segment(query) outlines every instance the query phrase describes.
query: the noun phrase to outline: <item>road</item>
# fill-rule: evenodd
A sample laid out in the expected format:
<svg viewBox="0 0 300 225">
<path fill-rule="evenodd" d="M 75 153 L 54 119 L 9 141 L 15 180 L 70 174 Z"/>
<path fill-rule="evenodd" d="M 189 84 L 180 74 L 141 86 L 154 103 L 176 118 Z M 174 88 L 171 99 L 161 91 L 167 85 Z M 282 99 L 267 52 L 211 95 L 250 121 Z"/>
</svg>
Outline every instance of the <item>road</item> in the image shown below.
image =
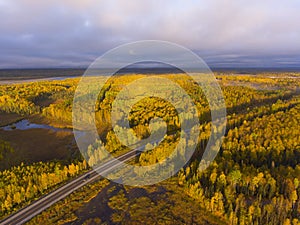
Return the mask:
<svg viewBox="0 0 300 225">
<path fill-rule="evenodd" d="M 89 171 L 70 181 L 64 185 L 48 194 L 35 201 L 31 204 L 26 207 L 21 209 L 15 213 L 0 221 L 0 225 L 16 225 L 23 224 L 49 207 L 60 200 L 64 198 L 73 192 L 87 184 L 92 182 L 101 176 L 97 172 L 98 170 L 104 173 L 108 172 L 117 167 L 122 163 L 119 161 L 125 162 L 133 159 L 136 155 L 141 153 L 137 149 L 129 152 L 125 154 L 111 160 L 107 162 L 93 170 Z"/>
</svg>

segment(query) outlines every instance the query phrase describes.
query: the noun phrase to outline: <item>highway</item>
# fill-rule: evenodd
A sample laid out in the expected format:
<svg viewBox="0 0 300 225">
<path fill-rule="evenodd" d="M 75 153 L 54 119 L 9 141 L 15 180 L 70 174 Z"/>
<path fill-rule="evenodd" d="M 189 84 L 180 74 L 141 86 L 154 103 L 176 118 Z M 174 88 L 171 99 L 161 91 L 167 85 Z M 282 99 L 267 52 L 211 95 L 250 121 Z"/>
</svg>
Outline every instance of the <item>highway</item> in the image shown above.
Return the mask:
<svg viewBox="0 0 300 225">
<path fill-rule="evenodd" d="M 44 196 L 25 207 L 14 213 L 0 221 L 0 225 L 16 225 L 23 224 L 49 207 L 60 200 L 64 198 L 73 192 L 87 184 L 92 182 L 101 176 L 96 171 L 101 171 L 102 173 L 106 173 L 119 166 L 122 163 L 119 161 L 126 162 L 133 158 L 137 155 L 142 153 L 136 149 L 125 154 L 111 160 L 107 162 L 93 170 L 87 172 L 70 181 L 64 185 Z"/>
</svg>

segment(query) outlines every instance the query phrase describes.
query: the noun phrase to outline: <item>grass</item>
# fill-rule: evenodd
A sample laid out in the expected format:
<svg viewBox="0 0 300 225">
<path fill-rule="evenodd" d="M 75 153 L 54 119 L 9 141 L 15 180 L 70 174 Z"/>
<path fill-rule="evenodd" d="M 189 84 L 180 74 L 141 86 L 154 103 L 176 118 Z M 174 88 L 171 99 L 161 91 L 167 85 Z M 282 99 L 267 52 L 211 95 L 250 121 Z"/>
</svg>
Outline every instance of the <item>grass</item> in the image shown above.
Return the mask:
<svg viewBox="0 0 300 225">
<path fill-rule="evenodd" d="M 0 167 L 1 170 L 9 168 L 13 166 L 18 165 L 22 162 L 26 164 L 43 161 L 44 162 L 54 160 L 68 160 L 74 158 L 79 155 L 79 151 L 77 147 L 72 132 L 61 131 L 55 132 L 50 130 L 42 129 L 31 129 L 29 130 L 18 130 L 6 131 L 0 130 L 0 135 L 1 139 L 5 140 L 10 143 L 11 147 L 13 147 L 13 152 L 9 152 L 1 162 Z"/>
<path fill-rule="evenodd" d="M 188 196 L 182 193 L 182 187 L 178 186 L 176 177 L 155 185 L 140 187 L 132 187 L 115 184 L 104 179 L 88 185 L 76 191 L 66 198 L 58 202 L 27 223 L 28 225 L 35 224 L 94 224 L 95 221 L 101 222 L 101 224 L 140 224 L 143 220 L 143 224 L 151 224 L 155 220 L 160 224 L 193 224 L 211 224 L 215 225 L 222 224 L 227 224 L 224 220 L 211 214 L 201 207 L 201 203 L 196 201 Z M 127 214 L 127 220 L 122 215 L 123 213 Z M 117 223 L 116 218 L 121 218 L 122 220 Z M 124 192 L 126 198 L 122 197 Z M 117 205 L 116 209 L 112 205 Z"/>
<path fill-rule="evenodd" d="M 13 113 L 8 113 L 0 112 L 0 127 L 9 125 L 10 124 L 17 122 L 23 119 L 24 117 L 20 115 Z"/>
</svg>

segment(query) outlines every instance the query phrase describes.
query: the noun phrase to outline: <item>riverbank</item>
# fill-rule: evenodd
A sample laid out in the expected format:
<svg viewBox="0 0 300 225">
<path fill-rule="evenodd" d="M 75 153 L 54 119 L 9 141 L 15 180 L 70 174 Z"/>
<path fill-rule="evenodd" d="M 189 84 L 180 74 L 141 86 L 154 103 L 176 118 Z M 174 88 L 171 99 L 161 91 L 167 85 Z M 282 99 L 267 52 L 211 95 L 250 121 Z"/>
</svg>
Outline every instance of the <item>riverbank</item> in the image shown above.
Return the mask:
<svg viewBox="0 0 300 225">
<path fill-rule="evenodd" d="M 1 160 L 0 166 L 0 170 L 8 169 L 21 163 L 29 164 L 42 161 L 44 162 L 53 160 L 66 161 L 70 161 L 80 156 L 73 134 L 72 129 L 68 128 L 68 126 L 61 123 L 56 126 L 50 125 L 50 121 L 38 115 L 28 116 L 23 116 L 12 113 L 0 113 L 0 135 L 1 139 L 9 143 L 13 150 L 12 152 L 4 152 L 4 160 Z"/>
<path fill-rule="evenodd" d="M 43 78 L 27 79 L 26 78 L 22 79 L 14 79 L 0 80 L 0 85 L 17 84 L 29 83 L 33 82 L 46 81 L 56 81 L 70 79 L 79 77 L 77 76 L 67 76 L 65 77 L 53 77 Z"/>
<path fill-rule="evenodd" d="M 0 127 L 6 126 L 13 123 L 17 122 L 23 119 L 24 119 L 24 117 L 18 114 L 14 113 L 6 113 L 0 112 Z"/>
</svg>

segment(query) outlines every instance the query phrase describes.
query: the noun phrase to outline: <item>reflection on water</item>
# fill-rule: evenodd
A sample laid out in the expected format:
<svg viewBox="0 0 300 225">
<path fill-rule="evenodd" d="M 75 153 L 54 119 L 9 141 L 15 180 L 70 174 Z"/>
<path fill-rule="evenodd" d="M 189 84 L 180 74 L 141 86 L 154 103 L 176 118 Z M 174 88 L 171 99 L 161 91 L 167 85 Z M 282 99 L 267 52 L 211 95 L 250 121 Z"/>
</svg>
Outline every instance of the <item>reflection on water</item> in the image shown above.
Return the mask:
<svg viewBox="0 0 300 225">
<path fill-rule="evenodd" d="M 74 134 L 72 133 L 76 132 L 76 136 L 79 138 L 82 143 L 92 143 L 91 138 L 90 132 L 86 131 L 78 130 L 73 131 L 73 129 L 67 128 L 59 128 L 44 124 L 38 124 L 32 123 L 28 120 L 26 119 L 24 119 L 20 121 L 6 126 L 0 127 L 0 130 L 9 131 L 20 130 L 25 131 L 23 130 L 38 129 L 45 129 L 50 130 L 56 132 L 62 132 L 60 131 L 71 133 L 69 134 Z"/>
<path fill-rule="evenodd" d="M 65 128 L 59 128 L 44 124 L 38 124 L 32 123 L 26 119 L 20 121 L 6 126 L 0 127 L 1 130 L 7 131 L 20 130 L 39 129 L 44 129 L 51 130 L 57 132 L 62 131 L 66 132 L 73 133 L 73 129 Z M 87 135 L 89 134 L 85 131 L 82 131 L 76 130 L 76 133 L 78 133 L 78 136 L 82 138 L 86 138 L 86 134 Z"/>
<path fill-rule="evenodd" d="M 31 123 L 27 120 L 25 119 L 18 122 L 2 127 L 1 128 L 1 129 L 6 131 L 19 130 L 39 129 L 46 129 L 56 131 L 63 131 L 72 132 L 72 130 L 71 129 L 63 128 L 59 128 L 44 124 L 39 124 Z"/>
</svg>

